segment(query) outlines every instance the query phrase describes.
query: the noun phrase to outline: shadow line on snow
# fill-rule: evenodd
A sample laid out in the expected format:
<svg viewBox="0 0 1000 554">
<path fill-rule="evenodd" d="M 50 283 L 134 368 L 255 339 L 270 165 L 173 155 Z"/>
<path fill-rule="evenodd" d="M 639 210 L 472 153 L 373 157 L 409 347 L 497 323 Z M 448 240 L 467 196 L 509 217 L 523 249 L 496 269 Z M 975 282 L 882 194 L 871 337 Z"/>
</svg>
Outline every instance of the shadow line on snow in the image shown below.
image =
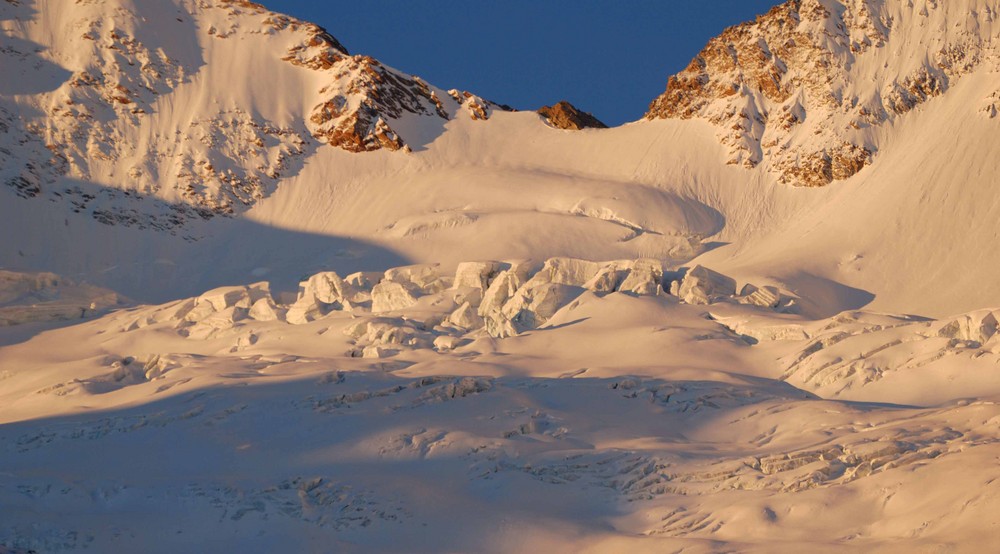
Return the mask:
<svg viewBox="0 0 1000 554">
<path fill-rule="evenodd" d="M 215 287 L 269 280 L 276 293 L 296 291 L 300 278 L 329 269 L 345 275 L 357 271 L 379 271 L 412 263 L 408 258 L 384 246 L 357 238 L 284 229 L 238 216 L 207 216 L 189 205 L 68 178 L 43 185 L 41 194 L 30 198 L 19 197 L 9 187 L 0 187 L 0 235 L 17 238 L 0 242 L 0 267 L 15 271 L 49 271 L 77 281 L 108 288 L 141 303 L 158 303 L 198 294 Z"/>
</svg>

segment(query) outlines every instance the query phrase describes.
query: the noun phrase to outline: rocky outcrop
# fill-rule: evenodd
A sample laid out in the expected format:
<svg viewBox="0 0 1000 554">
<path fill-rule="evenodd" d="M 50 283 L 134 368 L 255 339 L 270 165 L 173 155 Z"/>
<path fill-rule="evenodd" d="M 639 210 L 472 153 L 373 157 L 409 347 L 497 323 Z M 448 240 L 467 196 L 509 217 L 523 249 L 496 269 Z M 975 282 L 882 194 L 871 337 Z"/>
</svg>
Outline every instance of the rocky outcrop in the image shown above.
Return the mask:
<svg viewBox="0 0 1000 554">
<path fill-rule="evenodd" d="M 822 186 L 852 177 L 871 163 L 878 149 L 879 133 L 870 132 L 945 92 L 955 81 L 988 59 L 997 60 L 996 40 L 999 30 L 991 8 L 976 9 L 973 2 L 885 2 L 878 0 L 788 0 L 751 22 L 731 27 L 710 41 L 685 70 L 669 78 L 665 92 L 651 103 L 646 118 L 706 119 L 717 126 L 719 139 L 728 150 L 728 163 L 749 168 L 761 165 L 775 174 L 780 182 L 797 186 Z"/>
<path fill-rule="evenodd" d="M 487 120 L 495 108 L 507 109 L 470 93 L 451 90 L 446 93 L 429 85 L 418 77 L 406 74 L 387 67 L 370 56 L 348 54 L 346 48 L 322 28 L 310 26 L 302 42 L 290 48 L 284 59 L 294 65 L 325 73 L 328 84 L 319 91 L 320 102 L 313 108 L 308 120 L 313 136 L 325 143 L 352 152 L 407 149 L 407 141 L 393 127 L 396 121 L 409 117 L 449 120 L 463 109 L 472 119 Z"/>
<path fill-rule="evenodd" d="M 459 91 L 455 89 L 451 89 L 446 93 L 453 98 L 472 120 L 488 120 L 496 108 L 502 111 L 515 111 L 510 106 L 493 103 L 467 91 Z"/>
<path fill-rule="evenodd" d="M 997 117 L 998 113 L 1000 113 L 1000 91 L 996 91 L 984 99 L 982 107 L 979 114 L 988 119 L 993 119 Z"/>
<path fill-rule="evenodd" d="M 556 128 L 572 130 L 580 130 L 586 128 L 607 128 L 607 126 L 591 114 L 586 112 L 581 111 L 567 101 L 561 101 L 552 106 L 544 106 L 537 111 L 549 124 Z"/>
<path fill-rule="evenodd" d="M 339 41 L 323 28 L 307 23 L 305 32 L 306 40 L 289 48 L 284 60 L 296 65 L 315 70 L 328 70 L 351 54 Z M 275 15 L 274 17 L 284 17 Z"/>
<path fill-rule="evenodd" d="M 776 167 L 780 172 L 778 179 L 780 183 L 806 187 L 823 187 L 834 181 L 847 179 L 857 173 L 867 165 L 871 163 L 873 153 L 867 148 L 861 147 L 848 143 L 843 144 L 806 155 L 794 161 L 790 160 L 780 160 L 776 162 Z"/>
<path fill-rule="evenodd" d="M 389 69 L 369 56 L 343 56 L 332 46 L 326 45 L 325 50 L 332 53 L 326 59 L 335 60 L 325 71 L 331 72 L 330 79 L 341 86 L 328 86 L 319 92 L 326 98 L 313 109 L 309 119 L 314 137 L 333 146 L 352 152 L 372 151 L 381 149 L 398 150 L 405 146 L 404 140 L 390 127 L 389 120 L 402 118 L 406 114 L 448 118 L 447 114 L 435 102 L 436 97 L 425 83 Z"/>
<path fill-rule="evenodd" d="M 96 194 L 75 196 L 71 189 L 50 187 L 64 175 L 85 182 L 114 182 L 129 198 L 114 198 L 101 209 L 73 209 L 78 213 L 88 212 L 101 223 L 157 229 L 172 232 L 192 220 L 241 212 L 273 193 L 280 179 L 296 172 L 297 159 L 305 154 L 307 137 L 291 126 L 278 125 L 235 106 L 194 112 L 174 129 L 160 129 L 137 143 L 135 129 L 151 128 L 162 103 L 195 73 L 204 61 L 170 34 L 202 31 L 188 18 L 179 18 L 171 33 L 161 33 L 153 22 L 111 1 L 75 4 L 71 14 L 59 19 L 57 10 L 13 9 L 3 17 L 66 31 L 44 48 L 13 34 L 0 36 L 0 48 L 49 80 L 55 90 L 35 94 L 30 109 L 8 119 L 1 97 L 0 103 L 0 179 L 24 198 L 44 195 L 53 200 L 88 204 Z M 250 2 L 225 1 L 213 4 L 202 3 L 190 16 L 215 22 L 219 13 L 226 15 L 234 33 L 248 17 L 272 32 L 298 33 L 309 25 L 269 12 Z M 151 201 L 137 204 L 132 201 L 150 196 L 183 202 L 176 210 Z M 206 23 L 208 33 L 217 36 L 225 33 Z"/>
<path fill-rule="evenodd" d="M 403 129 L 424 140 L 451 118 L 488 119 L 495 110 L 509 109 L 467 92 L 445 91 L 363 55 L 353 55 L 333 36 L 319 26 L 270 11 L 253 1 L 233 0 L 176 3 L 169 0 L 148 0 L 138 9 L 127 0 L 75 3 L 71 9 L 0 2 L 0 22 L 20 21 L 0 37 L 0 48 L 8 74 L 34 74 L 31 91 L 5 85 L 0 92 L 0 182 L 24 199 L 43 197 L 58 202 L 101 205 L 72 210 L 108 225 L 125 225 L 185 234 L 185 239 L 197 240 L 185 227 L 202 217 L 239 215 L 273 194 L 281 180 L 295 175 L 318 142 L 348 151 L 405 150 L 411 146 Z M 275 88 L 247 77 L 240 85 L 250 95 L 235 99 L 223 93 L 213 102 L 192 101 L 184 95 L 204 85 L 191 80 L 195 75 L 226 92 L 229 84 L 212 75 L 225 63 L 254 64 L 231 69 L 229 75 L 257 73 L 289 81 L 289 90 L 304 89 L 281 100 L 280 116 L 258 103 Z M 112 193 L 122 189 L 126 198 L 102 192 L 76 196 L 72 190 L 54 185 L 65 178 L 92 183 L 113 184 Z M 146 16 L 162 9 L 178 15 L 165 23 Z M 151 197 L 172 205 L 132 201 Z M 255 52 L 250 58 L 232 52 Z"/>
</svg>

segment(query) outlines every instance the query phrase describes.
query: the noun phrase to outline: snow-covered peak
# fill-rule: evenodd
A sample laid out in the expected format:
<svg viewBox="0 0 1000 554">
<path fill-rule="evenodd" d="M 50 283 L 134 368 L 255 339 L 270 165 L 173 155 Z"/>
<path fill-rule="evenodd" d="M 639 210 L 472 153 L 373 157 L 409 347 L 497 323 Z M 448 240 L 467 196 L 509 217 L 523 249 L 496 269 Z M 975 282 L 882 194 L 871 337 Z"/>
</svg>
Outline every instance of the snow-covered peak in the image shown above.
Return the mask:
<svg viewBox="0 0 1000 554">
<path fill-rule="evenodd" d="M 820 186 L 851 177 L 873 161 L 885 136 L 879 129 L 953 86 L 962 76 L 983 65 L 997 66 L 1000 3 L 990 0 L 789 0 L 751 22 L 731 27 L 710 42 L 685 70 L 669 79 L 666 92 L 652 102 L 646 118 L 703 118 L 718 126 L 720 139 L 729 150 L 729 163 L 752 167 L 762 164 L 782 182 L 802 186 Z"/>
<path fill-rule="evenodd" d="M 446 92 L 365 55 L 353 55 L 326 30 L 244 0 L 122 0 L 65 2 L 61 0 L 9 0 L 0 4 L 0 53 L 8 78 L 0 88 L 0 180 L 26 199 L 41 196 L 73 197 L 80 211 L 93 211 L 95 203 L 114 205 L 114 209 L 100 209 L 108 223 L 175 230 L 192 217 L 242 212 L 273 193 L 281 179 L 295 175 L 311 152 L 325 144 L 352 152 L 404 149 L 425 144 L 442 131 L 445 122 L 461 113 L 484 120 L 496 106 L 469 93 Z M 171 204 L 124 209 L 118 191 Z M 107 186 L 80 196 L 55 183 L 68 179 Z"/>
</svg>

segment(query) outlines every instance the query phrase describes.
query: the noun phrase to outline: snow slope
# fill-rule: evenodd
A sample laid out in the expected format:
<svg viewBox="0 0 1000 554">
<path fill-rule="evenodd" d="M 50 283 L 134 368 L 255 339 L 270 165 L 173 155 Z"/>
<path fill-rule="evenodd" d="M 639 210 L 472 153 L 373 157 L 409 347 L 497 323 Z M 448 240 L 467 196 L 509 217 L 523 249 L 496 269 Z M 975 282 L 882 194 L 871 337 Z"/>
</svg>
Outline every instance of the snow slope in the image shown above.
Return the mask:
<svg viewBox="0 0 1000 554">
<path fill-rule="evenodd" d="M 0 264 L 10 278 L 0 308 L 16 322 L 84 316 L 80 324 L 34 322 L 0 329 L 0 551 L 238 551 L 360 551 L 984 551 L 996 536 L 998 334 L 996 147 L 1000 86 L 996 0 L 792 0 L 715 38 L 638 122 L 611 129 L 564 130 L 466 92 L 444 90 L 343 46 L 326 31 L 243 0 L 3 0 L 0 11 Z M 118 293 L 142 303 L 98 318 L 90 310 L 119 304 Z"/>
<path fill-rule="evenodd" d="M 204 3 L 159 1 L 142 3 L 78 3 L 58 10 L 44 2 L 4 2 L 5 72 L 35 76 L 1 95 L 10 162 L 4 162 L 3 225 L 19 239 L 0 245 L 0 257 L 10 269 L 51 271 L 118 290 L 137 299 L 164 300 L 222 284 L 250 282 L 265 274 L 288 289 L 303 275 L 319 269 L 381 269 L 407 261 L 455 263 L 462 259 L 567 255 L 597 259 L 644 256 L 672 258 L 678 265 L 707 249 L 729 243 L 708 260 L 735 272 L 800 287 L 819 282 L 827 295 L 842 285 L 866 293 L 833 302 L 824 313 L 861 306 L 866 298 L 878 309 L 942 316 L 1000 303 L 1000 291 L 987 276 L 994 254 L 978 246 L 994 236 L 987 222 L 995 208 L 991 141 L 998 119 L 990 117 L 997 90 L 993 2 L 879 3 L 789 2 L 754 26 L 725 32 L 719 39 L 741 46 L 789 12 L 830 13 L 820 21 L 799 16 L 805 33 L 825 49 L 767 62 L 787 69 L 777 76 L 782 91 L 810 114 L 789 132 L 770 123 L 745 140 L 788 143 L 791 152 L 851 140 L 873 152 L 872 163 L 854 176 L 818 191 L 800 191 L 781 183 L 770 162 L 751 170 L 731 165 L 733 143 L 717 135 L 732 124 L 715 116 L 739 98 L 777 113 L 752 75 L 756 66 L 737 70 L 742 93 L 709 103 L 688 119 L 646 120 L 614 129 L 571 132 L 548 127 L 533 113 L 506 113 L 475 97 L 442 91 L 363 56 L 354 56 L 322 30 L 243 2 Z M 317 125 L 312 116 L 332 96 L 344 99 L 340 117 L 379 119 L 407 144 L 403 151 L 384 148 L 358 154 L 326 144 L 341 118 Z M 892 85 L 926 69 L 939 85 L 936 92 L 875 124 L 850 125 L 871 95 L 885 105 Z M 817 84 L 802 80 L 820 59 L 841 100 L 832 106 L 815 99 Z M 843 27 L 850 38 L 877 20 L 893 22 L 862 48 L 821 25 Z M 975 60 L 954 74 L 930 55 L 956 50 Z M 355 127 L 352 144 L 371 145 L 375 124 Z M 114 100 L 115 86 L 128 88 L 128 104 Z M 172 32 L 161 31 L 153 22 L 170 21 Z M 97 84 L 78 84 L 82 74 L 98 79 Z"/>
<path fill-rule="evenodd" d="M 504 307 L 521 306 L 517 333 L 508 337 L 459 314 L 470 304 L 487 318 L 518 264 L 491 274 L 483 264 L 467 264 L 453 277 L 427 265 L 345 278 L 326 273 L 310 278 L 292 305 L 273 301 L 265 285 L 219 289 L 189 300 L 128 310 L 35 337 L 0 349 L 3 381 L 0 441 L 7 461 L 0 482 L 3 511 L 0 544 L 16 549 L 173 552 L 178 550 L 303 551 L 637 551 L 752 552 L 948 550 L 974 552 L 989 548 L 996 534 L 996 456 L 1000 455 L 997 319 L 988 311 L 942 322 L 855 313 L 813 322 L 719 295 L 711 305 L 689 304 L 657 289 L 640 287 L 639 265 L 620 261 L 621 280 L 583 279 L 602 268 L 561 258 L 532 273 Z M 554 287 L 564 292 L 554 304 L 538 300 Z"/>
</svg>

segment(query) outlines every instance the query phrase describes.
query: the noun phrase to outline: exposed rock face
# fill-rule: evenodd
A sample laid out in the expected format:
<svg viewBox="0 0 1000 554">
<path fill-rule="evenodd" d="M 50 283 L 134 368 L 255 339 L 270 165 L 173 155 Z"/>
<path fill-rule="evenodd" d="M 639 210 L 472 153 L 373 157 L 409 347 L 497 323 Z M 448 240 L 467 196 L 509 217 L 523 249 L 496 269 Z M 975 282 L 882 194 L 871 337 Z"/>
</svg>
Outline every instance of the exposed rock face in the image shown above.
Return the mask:
<svg viewBox="0 0 1000 554">
<path fill-rule="evenodd" d="M 154 125 L 160 99 L 171 95 L 199 69 L 200 56 L 167 34 L 158 32 L 153 23 L 115 1 L 75 4 L 72 17 L 59 18 L 57 9 L 35 11 L 13 4 L 1 18 L 53 26 L 61 37 L 43 49 L 13 33 L 0 36 L 0 49 L 21 59 L 59 88 L 34 95 L 32 117 L 9 118 L 0 98 L 0 141 L 18 144 L 17 150 L 0 152 L 0 179 L 24 197 L 44 195 L 89 204 L 98 194 L 116 204 L 131 204 L 113 190 L 82 194 L 52 187 L 61 176 L 96 182 L 107 180 L 106 170 L 117 171 L 126 195 L 134 193 L 184 200 L 175 210 L 154 201 L 135 207 L 98 210 L 83 206 L 100 223 L 173 231 L 189 220 L 240 212 L 274 192 L 279 179 L 293 172 L 296 160 L 305 153 L 306 137 L 291 126 L 277 125 L 234 106 L 198 112 L 174 129 L 156 132 L 140 146 L 131 134 L 137 129 Z M 220 38 L 236 32 L 240 22 L 251 16 L 270 32 L 294 34 L 309 25 L 269 12 L 250 2 L 225 1 L 213 4 L 202 3 L 192 15 L 212 22 L 222 17 L 233 24 L 225 33 L 206 23 L 208 33 Z M 183 35 L 193 23 L 180 17 L 173 31 Z"/>
<path fill-rule="evenodd" d="M 607 126 L 591 114 L 586 112 L 581 111 L 567 101 L 561 101 L 553 106 L 545 106 L 539 109 L 538 113 L 544 118 L 553 126 L 561 129 L 578 130 L 586 128 L 607 128 Z"/>
<path fill-rule="evenodd" d="M 319 55 L 321 59 L 333 60 L 332 66 L 323 70 L 331 73 L 332 81 L 343 85 L 325 88 L 320 92 L 329 96 L 313 109 L 309 119 L 313 136 L 331 145 L 353 152 L 358 152 L 382 149 L 397 150 L 404 147 L 403 139 L 389 126 L 389 119 L 400 119 L 405 113 L 448 118 L 427 85 L 421 81 L 390 70 L 371 57 L 342 55 L 332 46 L 324 46 L 328 55 Z M 311 68 L 317 64 L 306 64 Z M 325 67 L 325 62 L 317 67 Z"/>
<path fill-rule="evenodd" d="M 472 119 L 487 120 L 494 108 L 505 108 L 467 92 L 451 90 L 446 93 L 432 87 L 419 78 L 389 68 L 370 56 L 358 55 L 351 56 L 339 42 L 323 29 L 311 25 L 305 41 L 291 48 L 284 59 L 292 64 L 327 74 L 329 83 L 319 91 L 321 102 L 314 107 L 309 118 L 310 128 L 314 137 L 330 145 L 352 152 L 374 151 L 382 149 L 399 150 L 407 147 L 406 140 L 393 129 L 394 122 L 409 116 L 436 118 L 448 120 L 458 111 L 465 110 Z M 449 96 L 455 103 L 445 104 Z"/>
<path fill-rule="evenodd" d="M 710 42 L 684 71 L 669 78 L 665 93 L 651 103 L 646 118 L 701 118 L 718 125 L 720 141 L 729 149 L 729 163 L 751 168 L 761 164 L 775 174 L 780 182 L 800 186 L 821 186 L 851 177 L 871 163 L 880 139 L 873 130 L 948 90 L 956 80 L 988 59 L 997 59 L 995 9 L 977 0 L 950 2 L 887 2 L 879 0 L 788 0 L 754 21 L 732 27 Z"/>
<path fill-rule="evenodd" d="M 1000 91 L 996 91 L 986 98 L 984 100 L 980 113 L 983 117 L 990 119 L 996 118 L 1000 109 Z"/>
<path fill-rule="evenodd" d="M 510 106 L 498 104 L 485 100 L 478 96 L 466 91 L 459 91 L 455 89 L 451 89 L 447 93 L 450 97 L 454 99 L 472 120 L 487 120 L 492 114 L 495 108 L 503 111 L 515 111 Z"/>
<path fill-rule="evenodd" d="M 130 0 L 73 3 L 72 9 L 55 8 L 55 3 L 0 2 L 0 53 L 6 75 L 34 75 L 33 82 L 24 86 L 0 86 L 0 181 L 23 199 L 44 198 L 72 205 L 102 224 L 129 226 L 178 234 L 188 223 L 217 216 L 238 215 L 274 193 L 280 180 L 294 176 L 320 142 L 351 152 L 408 149 L 406 131 L 427 139 L 426 129 L 444 128 L 441 122 L 458 116 L 487 120 L 495 109 L 507 109 L 467 92 L 443 91 L 367 56 L 353 55 L 326 30 L 244 0 L 174 2 L 173 0 L 146 0 L 135 6 Z M 248 76 L 231 94 L 222 93 L 212 102 L 192 100 L 202 86 L 229 91 L 228 83 L 220 81 L 218 69 Z M 291 91 L 281 102 L 283 115 L 267 109 L 273 89 L 267 79 L 283 80 L 281 89 Z M 114 186 L 81 191 L 57 184 L 67 178 L 86 183 L 113 183 Z M 169 19 L 169 26 L 151 15 L 164 11 L 178 15 Z M 226 61 L 253 62 L 245 68 L 225 68 Z M 261 72 L 267 75 L 258 81 L 249 77 Z"/>
</svg>

